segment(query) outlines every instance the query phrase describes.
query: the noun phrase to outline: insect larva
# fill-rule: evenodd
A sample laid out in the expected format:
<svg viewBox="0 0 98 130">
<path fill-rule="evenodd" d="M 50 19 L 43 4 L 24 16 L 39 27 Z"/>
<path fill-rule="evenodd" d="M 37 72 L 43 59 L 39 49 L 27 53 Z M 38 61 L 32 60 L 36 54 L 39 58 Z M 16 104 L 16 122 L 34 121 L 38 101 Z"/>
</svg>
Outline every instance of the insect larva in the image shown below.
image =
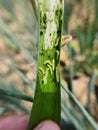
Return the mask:
<svg viewBox="0 0 98 130">
<path fill-rule="evenodd" d="M 59 76 L 58 67 L 56 67 L 56 81 L 59 82 Z"/>
<path fill-rule="evenodd" d="M 43 68 L 39 67 L 39 73 L 40 71 L 42 75 L 43 74 L 44 76 L 45 73 Z"/>
</svg>

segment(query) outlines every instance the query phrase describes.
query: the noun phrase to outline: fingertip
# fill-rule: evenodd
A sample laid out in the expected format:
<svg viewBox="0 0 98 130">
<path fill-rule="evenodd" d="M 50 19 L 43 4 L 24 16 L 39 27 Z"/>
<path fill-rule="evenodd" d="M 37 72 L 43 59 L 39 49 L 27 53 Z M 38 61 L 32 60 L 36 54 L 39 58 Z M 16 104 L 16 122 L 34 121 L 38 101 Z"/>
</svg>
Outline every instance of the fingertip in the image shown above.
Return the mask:
<svg viewBox="0 0 98 130">
<path fill-rule="evenodd" d="M 46 120 L 46 121 L 41 122 L 37 127 L 32 130 L 60 130 L 59 126 L 54 122 L 50 120 Z"/>
</svg>

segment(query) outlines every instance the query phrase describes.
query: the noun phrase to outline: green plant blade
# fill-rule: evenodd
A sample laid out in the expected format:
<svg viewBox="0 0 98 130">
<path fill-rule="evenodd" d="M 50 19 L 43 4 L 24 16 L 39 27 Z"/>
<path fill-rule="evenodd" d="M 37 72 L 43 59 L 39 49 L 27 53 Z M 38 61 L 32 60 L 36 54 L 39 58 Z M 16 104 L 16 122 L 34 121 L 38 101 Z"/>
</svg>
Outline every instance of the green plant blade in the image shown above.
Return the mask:
<svg viewBox="0 0 98 130">
<path fill-rule="evenodd" d="M 81 104 L 73 94 L 70 90 L 69 91 L 62 80 L 61 86 L 62 84 L 62 87 L 67 94 L 69 95 L 72 100 L 77 106 L 83 114 L 88 121 L 94 129 L 94 130 L 98 130 L 98 126 L 91 116 L 89 114 L 84 108 Z"/>
<path fill-rule="evenodd" d="M 18 99 L 19 99 L 32 102 L 33 100 L 33 98 L 28 96 L 24 94 L 18 93 L 18 94 L 12 91 L 7 90 L 0 88 L 0 95 L 3 95 L 11 97 Z"/>
<path fill-rule="evenodd" d="M 31 130 L 39 123 L 44 120 L 45 120 L 49 119 L 54 121 L 59 125 L 60 125 L 61 109 L 61 105 L 60 86 L 60 53 L 61 43 L 62 23 L 63 9 L 62 5 L 63 1 L 61 0 L 52 0 L 54 1 L 48 0 L 41 0 L 39 1 L 40 15 L 40 42 L 39 49 L 38 68 L 37 79 L 36 86 L 36 90 L 35 94 L 33 107 L 31 112 L 30 121 L 29 121 L 27 130 Z"/>
</svg>

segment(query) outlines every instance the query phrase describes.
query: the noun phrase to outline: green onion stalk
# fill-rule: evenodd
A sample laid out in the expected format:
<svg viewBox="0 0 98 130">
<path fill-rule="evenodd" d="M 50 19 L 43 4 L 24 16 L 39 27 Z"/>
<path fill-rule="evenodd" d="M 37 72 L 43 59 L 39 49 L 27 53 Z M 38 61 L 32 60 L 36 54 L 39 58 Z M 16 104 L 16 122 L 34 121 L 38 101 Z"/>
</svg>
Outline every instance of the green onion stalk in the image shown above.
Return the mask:
<svg viewBox="0 0 98 130">
<path fill-rule="evenodd" d="M 28 125 L 27 130 L 31 130 L 37 125 L 41 122 L 45 120 L 52 120 L 58 124 L 60 127 L 61 111 L 61 90 L 60 69 L 60 59 L 61 39 L 62 30 L 63 10 L 63 0 L 39 0 L 38 3 L 38 11 L 39 31 L 39 37 L 38 56 L 38 67 L 36 85 L 36 89 L 35 93 L 33 106 L 31 112 L 30 119 Z"/>
</svg>

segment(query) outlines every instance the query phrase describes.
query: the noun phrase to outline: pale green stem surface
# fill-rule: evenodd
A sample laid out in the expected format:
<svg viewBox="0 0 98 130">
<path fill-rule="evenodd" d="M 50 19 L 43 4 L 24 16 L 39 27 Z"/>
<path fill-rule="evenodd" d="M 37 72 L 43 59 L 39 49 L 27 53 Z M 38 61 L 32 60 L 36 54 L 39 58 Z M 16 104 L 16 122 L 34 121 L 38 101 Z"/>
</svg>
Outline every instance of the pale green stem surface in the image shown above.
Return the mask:
<svg viewBox="0 0 98 130">
<path fill-rule="evenodd" d="M 60 125 L 61 111 L 61 104 L 60 85 L 60 58 L 61 38 L 62 28 L 63 8 L 63 1 L 61 0 L 41 0 L 39 1 L 40 19 L 40 41 L 39 50 L 38 65 L 38 69 L 36 85 L 36 89 L 35 94 L 33 107 L 31 113 L 30 119 L 27 130 L 31 130 L 39 123 L 44 120 L 45 120 L 49 119 L 54 121 L 59 125 Z"/>
</svg>

